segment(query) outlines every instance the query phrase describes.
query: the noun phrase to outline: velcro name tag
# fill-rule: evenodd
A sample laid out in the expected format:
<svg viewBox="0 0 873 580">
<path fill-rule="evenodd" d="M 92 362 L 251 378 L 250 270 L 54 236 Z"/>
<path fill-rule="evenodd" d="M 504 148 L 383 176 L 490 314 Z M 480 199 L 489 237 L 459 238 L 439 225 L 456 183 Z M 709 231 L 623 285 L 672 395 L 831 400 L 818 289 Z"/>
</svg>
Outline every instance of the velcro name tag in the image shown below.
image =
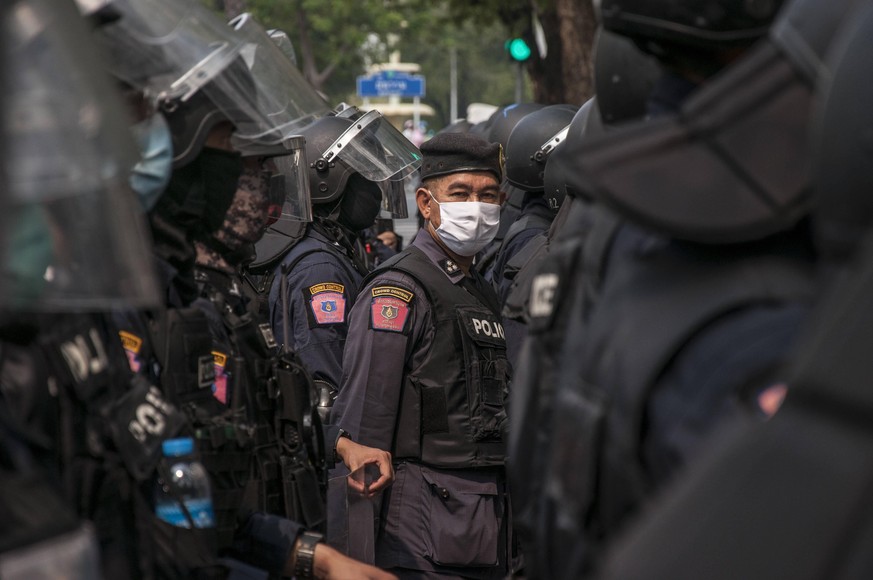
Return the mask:
<svg viewBox="0 0 873 580">
<path fill-rule="evenodd" d="M 479 310 L 469 310 L 461 308 L 458 312 L 460 320 L 468 335 L 478 342 L 492 344 L 496 346 L 505 346 L 505 335 L 502 323 L 492 314 Z"/>
</svg>

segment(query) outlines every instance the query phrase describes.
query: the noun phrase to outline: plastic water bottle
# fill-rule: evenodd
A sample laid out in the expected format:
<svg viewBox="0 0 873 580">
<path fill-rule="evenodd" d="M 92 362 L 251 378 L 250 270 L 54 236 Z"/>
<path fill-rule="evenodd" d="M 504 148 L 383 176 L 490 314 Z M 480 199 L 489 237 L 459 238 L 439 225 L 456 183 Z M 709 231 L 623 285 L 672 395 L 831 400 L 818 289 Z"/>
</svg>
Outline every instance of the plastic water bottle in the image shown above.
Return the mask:
<svg viewBox="0 0 873 580">
<path fill-rule="evenodd" d="M 162 446 L 164 456 L 168 458 L 170 481 L 157 480 L 155 494 L 155 512 L 158 517 L 175 526 L 191 528 L 190 522 L 176 498 L 181 498 L 197 529 L 215 527 L 215 519 L 208 475 L 202 464 L 193 457 L 194 443 L 193 438 L 178 438 L 164 441 Z"/>
</svg>

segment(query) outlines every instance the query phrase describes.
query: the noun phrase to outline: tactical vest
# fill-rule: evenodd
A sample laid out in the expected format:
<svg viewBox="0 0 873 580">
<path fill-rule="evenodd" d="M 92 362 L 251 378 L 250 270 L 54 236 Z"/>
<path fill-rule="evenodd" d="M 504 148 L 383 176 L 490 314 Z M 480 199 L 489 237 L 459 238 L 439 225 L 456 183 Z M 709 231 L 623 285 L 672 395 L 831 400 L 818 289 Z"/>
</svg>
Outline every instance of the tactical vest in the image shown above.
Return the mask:
<svg viewBox="0 0 873 580">
<path fill-rule="evenodd" d="M 610 215 L 594 216 L 590 207 L 579 199 L 568 198 L 561 210 L 568 225 L 552 239 L 542 241 L 539 260 L 531 259 L 519 275 L 504 311 L 527 322 L 527 335 L 513 380 L 513 388 L 509 455 L 512 459 L 508 472 L 513 491 L 514 523 L 526 555 L 526 573 L 532 578 L 554 578 L 547 555 L 551 542 L 551 524 L 564 507 L 546 500 L 546 471 L 550 455 L 554 452 L 553 415 L 558 411 L 554 393 L 560 388 L 560 373 L 566 358 L 563 348 L 569 331 L 578 328 L 583 316 L 575 308 L 583 309 L 596 298 L 597 285 L 582 279 L 581 284 L 577 273 L 593 248 L 607 246 L 617 223 Z M 590 272 L 599 270 L 589 262 Z M 536 239 L 527 247 L 535 248 Z"/>
<path fill-rule="evenodd" d="M 155 376 L 165 397 L 183 409 L 190 434 L 196 439 L 198 456 L 210 475 L 213 507 L 216 518 L 215 528 L 189 530 L 170 525 L 152 516 L 150 522 L 157 547 L 154 557 L 159 560 L 184 560 L 184 552 L 191 550 L 185 536 L 202 536 L 208 541 L 201 557 L 204 563 L 217 560 L 218 554 L 232 544 L 240 514 L 247 510 L 257 510 L 260 490 L 252 485 L 252 442 L 257 440 L 258 433 L 250 424 L 216 400 L 211 389 L 215 376 L 213 357 L 213 340 L 207 315 L 198 307 L 168 308 L 148 316 L 138 313 L 116 316 L 121 330 L 120 335 L 132 364 L 148 377 L 153 364 L 158 368 Z M 165 565 L 163 576 L 183 575 L 183 569 Z M 150 509 L 148 505 L 143 505 L 143 511 Z"/>
<path fill-rule="evenodd" d="M 294 236 L 268 232 L 257 245 L 257 258 L 245 268 L 242 276 L 249 299 L 249 311 L 258 318 L 264 320 L 272 320 L 269 298 L 273 284 L 277 276 L 293 271 L 297 264 L 307 256 L 321 252 L 327 252 L 334 256 L 336 260 L 348 273 L 351 279 L 362 277 L 363 273 L 357 271 L 352 265 L 350 256 L 334 245 L 305 236 L 306 232 L 299 232 Z"/>
<path fill-rule="evenodd" d="M 653 237 L 631 249 L 614 250 L 607 243 L 594 263 L 609 263 L 601 283 L 588 273 L 589 264 L 583 264 L 578 285 L 598 284 L 599 292 L 594 309 L 578 302 L 572 317 L 580 326 L 566 338 L 564 362 L 554 406 L 553 448 L 562 447 L 549 460 L 547 492 L 554 512 L 566 515 L 552 520 L 570 522 L 565 526 L 555 525 L 548 560 L 571 576 L 583 573 L 592 562 L 592 555 L 579 548 L 571 561 L 566 550 L 574 544 L 590 550 L 605 536 L 611 537 L 654 488 L 641 459 L 643 432 L 650 395 L 673 358 L 704 329 L 735 311 L 756 306 L 773 306 L 811 302 L 814 290 L 810 259 L 791 245 L 799 240 L 796 232 L 749 246 L 708 246 L 688 244 Z M 567 456 L 579 460 L 568 467 Z"/>
<path fill-rule="evenodd" d="M 551 224 L 555 214 L 550 208 L 538 206 L 532 208 L 527 213 L 523 213 L 510 227 L 502 243 L 501 251 L 512 243 L 517 236 L 531 229 L 544 230 L 548 230 Z"/>
<path fill-rule="evenodd" d="M 154 515 L 152 497 L 155 475 L 162 460 L 161 444 L 164 440 L 180 435 L 187 426 L 185 417 L 143 375 L 131 375 L 116 329 L 101 314 L 46 316 L 36 340 L 34 355 L 44 360 L 49 385 L 56 393 L 58 404 L 58 436 L 59 460 L 69 497 L 74 498 L 79 516 L 93 521 L 99 541 L 104 577 L 157 578 L 178 578 L 195 573 L 204 578 L 219 578 L 226 575 L 226 569 L 217 563 L 213 531 L 197 529 L 188 530 L 167 524 Z"/>
<path fill-rule="evenodd" d="M 507 395 L 510 370 L 506 357 L 504 332 L 494 297 L 486 304 L 462 286 L 453 284 L 439 268 L 420 250 L 414 246 L 389 260 L 369 277 L 374 278 L 385 269 L 398 270 L 411 276 L 425 293 L 432 310 L 434 329 L 433 344 L 420 365 L 409 370 L 405 376 L 394 440 L 394 455 L 397 460 L 409 459 L 437 467 L 460 468 L 503 465 L 505 453 L 504 434 L 506 419 L 505 403 Z"/>
<path fill-rule="evenodd" d="M 240 507 L 285 516 L 310 528 L 320 528 L 325 524 L 326 462 L 321 426 L 313 407 L 313 385 L 308 375 L 291 352 L 280 355 L 268 323 L 258 321 L 240 304 L 235 308 L 221 290 L 223 280 L 212 279 L 208 270 L 197 270 L 196 275 L 201 294 L 215 306 L 233 346 L 234 405 L 238 410 L 240 402 L 247 412 L 226 414 L 222 424 L 205 425 L 198 432 L 204 450 L 204 462 L 208 470 L 224 483 L 214 501 L 217 517 L 221 526 L 221 513 L 226 513 L 230 533 L 236 527 L 235 517 Z"/>
</svg>

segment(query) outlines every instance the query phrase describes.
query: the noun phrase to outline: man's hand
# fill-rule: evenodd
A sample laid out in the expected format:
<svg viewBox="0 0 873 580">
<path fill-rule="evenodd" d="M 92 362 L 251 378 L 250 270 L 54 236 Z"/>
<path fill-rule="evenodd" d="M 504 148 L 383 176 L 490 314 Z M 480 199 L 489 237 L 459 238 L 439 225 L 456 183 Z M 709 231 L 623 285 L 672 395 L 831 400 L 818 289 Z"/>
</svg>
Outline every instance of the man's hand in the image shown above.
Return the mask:
<svg viewBox="0 0 873 580">
<path fill-rule="evenodd" d="M 394 472 L 390 453 L 379 449 L 359 444 L 346 437 L 340 437 L 336 445 L 336 452 L 348 469 L 352 472 L 365 465 L 374 464 L 378 467 L 380 477 L 365 488 L 364 484 L 349 477 L 349 486 L 362 493 L 372 496 L 392 483 L 394 479 Z"/>
<path fill-rule="evenodd" d="M 319 543 L 315 549 L 313 570 L 315 578 L 330 580 L 396 580 L 396 576 L 373 566 L 360 562 L 349 557 L 323 543 Z"/>
</svg>

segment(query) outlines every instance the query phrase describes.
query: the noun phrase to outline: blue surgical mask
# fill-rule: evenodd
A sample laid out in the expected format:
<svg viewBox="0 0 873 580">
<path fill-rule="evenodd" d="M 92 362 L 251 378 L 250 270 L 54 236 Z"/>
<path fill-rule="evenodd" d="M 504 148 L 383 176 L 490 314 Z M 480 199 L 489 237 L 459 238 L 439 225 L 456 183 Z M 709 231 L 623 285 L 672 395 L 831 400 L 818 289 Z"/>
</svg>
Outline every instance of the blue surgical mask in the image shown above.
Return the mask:
<svg viewBox="0 0 873 580">
<path fill-rule="evenodd" d="M 154 114 L 147 119 L 133 126 L 132 130 L 140 148 L 141 160 L 133 167 L 129 180 L 131 187 L 137 194 L 143 209 L 147 212 L 151 210 L 165 189 L 172 173 L 173 152 L 172 147 L 172 137 L 167 123 L 162 114 Z"/>
</svg>

